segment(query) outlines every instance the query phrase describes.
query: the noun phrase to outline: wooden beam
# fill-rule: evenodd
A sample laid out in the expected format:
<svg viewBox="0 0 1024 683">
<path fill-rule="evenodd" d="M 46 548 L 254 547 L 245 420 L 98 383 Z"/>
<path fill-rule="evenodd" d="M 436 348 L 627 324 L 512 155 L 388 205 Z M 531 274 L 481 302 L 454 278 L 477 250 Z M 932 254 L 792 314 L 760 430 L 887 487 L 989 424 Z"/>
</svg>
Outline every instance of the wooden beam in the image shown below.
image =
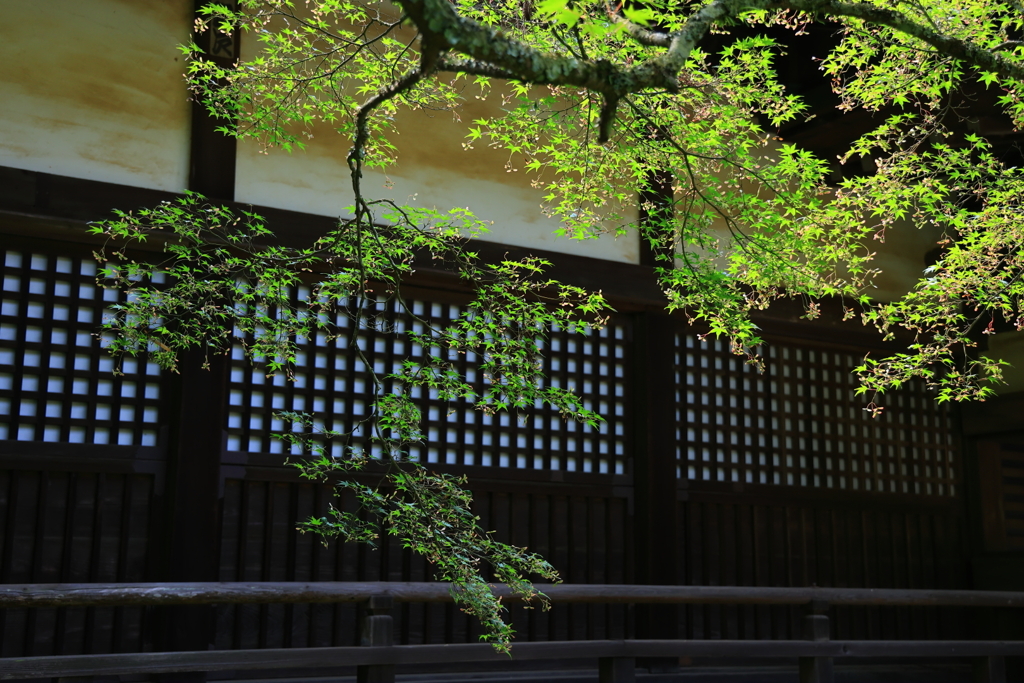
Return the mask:
<svg viewBox="0 0 1024 683">
<path fill-rule="evenodd" d="M 9 658 L 0 659 L 0 680 L 81 676 L 105 676 L 203 671 L 303 669 L 395 664 L 450 664 L 458 662 L 481 662 L 508 663 L 508 656 L 497 652 L 489 644 L 473 644 L 303 648 L 163 653 L 146 653 Z M 819 657 L 920 657 L 925 658 L 1004 657 L 1024 654 L 1024 643 L 996 641 L 802 641 L 728 640 L 706 641 L 682 640 L 609 640 L 591 641 L 524 642 L 513 645 L 513 657 L 521 661 L 580 658 L 685 657 L 708 657 L 737 659 Z"/>
<path fill-rule="evenodd" d="M 229 201 L 234 199 L 235 187 L 237 139 L 216 130 L 226 125 L 230 126 L 231 122 L 215 118 L 201 101 L 194 99 L 192 105 L 192 119 L 189 176 L 189 189 L 210 198 Z M 193 34 L 193 41 L 205 50 L 205 58 L 222 67 L 229 68 L 236 62 L 240 54 L 240 36 L 238 31 L 228 34 L 222 34 L 212 29 L 202 34 Z M 197 18 L 201 16 L 198 10 L 205 5 L 210 4 L 209 0 L 196 0 L 195 6 Z M 235 0 L 219 0 L 234 9 Z"/>
<path fill-rule="evenodd" d="M 87 233 L 87 222 L 111 218 L 113 209 L 131 211 L 178 199 L 179 194 L 64 176 L 52 175 L 0 166 L 0 234 L 96 245 L 106 240 Z M 470 239 L 466 249 L 479 253 L 484 263 L 533 255 L 552 261 L 549 276 L 568 284 L 602 291 L 616 309 L 622 312 L 638 311 L 663 312 L 666 300 L 658 285 L 651 266 L 632 264 Z M 814 322 L 800 319 L 805 313 L 799 301 L 780 300 L 767 311 L 755 312 L 752 317 L 766 335 L 783 340 L 800 340 L 839 345 L 862 352 L 866 350 L 897 351 L 905 348 L 897 342 L 886 342 L 877 334 L 854 321 L 840 322 L 839 305 L 824 304 L 825 314 Z M 223 205 L 253 211 L 262 216 L 283 246 L 308 247 L 337 225 L 335 218 L 220 200 Z M 467 283 L 429 259 L 423 259 L 407 282 L 412 286 L 463 292 L 470 291 Z M 2 192 L 7 185 L 25 189 L 17 192 Z M 148 246 L 158 250 L 159 242 L 155 240 Z M 672 316 L 678 325 L 683 324 L 680 316 Z"/>
<path fill-rule="evenodd" d="M 0 584 L 0 609 L 92 606 L 96 607 L 163 605 L 308 603 L 362 602 L 379 595 L 389 596 L 396 602 L 445 603 L 453 600 L 447 583 L 435 582 L 251 582 L 207 583 L 53 584 Z M 809 605 L 817 600 L 836 605 L 889 606 L 1024 607 L 1024 592 L 955 590 L 843 588 L 815 588 L 572 584 L 535 585 L 555 603 L 723 604 L 772 605 Z M 505 600 L 516 599 L 505 586 L 498 584 L 494 589 Z"/>
</svg>

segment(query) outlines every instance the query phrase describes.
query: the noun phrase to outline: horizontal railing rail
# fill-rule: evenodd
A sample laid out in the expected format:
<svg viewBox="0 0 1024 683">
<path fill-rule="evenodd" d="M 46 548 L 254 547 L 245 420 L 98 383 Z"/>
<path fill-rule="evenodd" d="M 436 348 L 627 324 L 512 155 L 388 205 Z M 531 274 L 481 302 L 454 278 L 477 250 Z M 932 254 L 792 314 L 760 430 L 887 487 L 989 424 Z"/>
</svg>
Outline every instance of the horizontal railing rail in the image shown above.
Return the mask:
<svg viewBox="0 0 1024 683">
<path fill-rule="evenodd" d="M 356 667 L 358 681 L 394 681 L 394 665 L 509 661 L 487 644 L 393 645 L 391 607 L 398 602 L 451 602 L 454 596 L 446 583 L 363 582 L 261 583 L 217 583 L 51 584 L 0 584 L 0 609 L 226 604 L 313 603 L 363 603 L 368 607 L 361 647 L 339 647 L 18 657 L 0 659 L 0 680 L 87 676 L 104 676 L 205 671 Z M 801 683 L 826 683 L 833 680 L 832 658 L 972 658 L 975 682 L 996 683 L 1005 681 L 1005 656 L 1024 656 L 1024 642 L 990 641 L 830 641 L 828 608 L 841 606 L 1024 607 L 1024 592 L 847 588 L 817 588 L 698 586 L 574 585 L 537 585 L 555 603 L 625 603 L 795 605 L 805 607 L 803 640 L 609 640 L 526 642 L 513 644 L 513 657 L 522 660 L 597 658 L 602 683 L 622 683 L 635 680 L 635 659 L 641 657 L 798 658 Z M 506 586 L 496 585 L 495 590 L 504 597 L 513 598 Z"/>
<path fill-rule="evenodd" d="M 0 659 L 0 680 L 89 676 L 104 676 L 204 671 L 336 668 L 346 666 L 374 666 L 479 662 L 508 663 L 509 656 L 497 653 L 488 643 L 341 647 L 55 656 Z M 659 640 L 579 641 L 526 642 L 513 644 L 512 658 L 521 661 L 594 658 L 684 657 L 782 659 L 803 658 L 890 658 L 897 657 L 954 658 L 1019 656 L 1024 654 L 1024 644 L 1015 642 L 983 641 L 883 641 L 719 640 L 715 641 Z"/>
<path fill-rule="evenodd" d="M 449 584 L 438 582 L 210 582 L 200 583 L 46 584 L 0 584 L 0 608 L 135 606 L 209 604 L 338 603 L 366 601 L 373 596 L 387 596 L 396 602 L 436 603 L 454 601 Z M 1024 607 L 1024 592 L 952 590 L 851 588 L 615 585 L 611 584 L 534 584 L 555 603 L 720 604 L 775 605 L 807 605 L 817 602 L 848 606 Z M 496 585 L 494 590 L 506 600 L 516 600 L 515 596 L 504 585 Z"/>
</svg>

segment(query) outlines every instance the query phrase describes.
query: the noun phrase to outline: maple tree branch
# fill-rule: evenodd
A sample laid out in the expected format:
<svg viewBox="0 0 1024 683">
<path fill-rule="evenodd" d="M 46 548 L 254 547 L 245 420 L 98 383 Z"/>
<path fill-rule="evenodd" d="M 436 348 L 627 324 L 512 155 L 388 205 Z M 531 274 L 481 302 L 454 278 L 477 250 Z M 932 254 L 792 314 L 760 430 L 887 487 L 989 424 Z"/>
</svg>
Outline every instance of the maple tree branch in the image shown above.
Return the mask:
<svg viewBox="0 0 1024 683">
<path fill-rule="evenodd" d="M 462 73 L 511 80 L 516 80 L 520 77 L 516 73 L 488 63 L 470 59 L 460 59 L 447 54 L 442 54 L 437 61 L 437 71 Z"/>
<path fill-rule="evenodd" d="M 575 86 L 599 94 L 603 101 L 598 127 L 598 142 L 608 141 L 618 102 L 625 96 L 647 90 L 679 91 L 679 75 L 692 51 L 714 25 L 752 10 L 790 9 L 824 16 L 857 18 L 876 25 L 885 26 L 928 43 L 945 55 L 1006 78 L 1024 81 L 1024 65 L 1000 56 L 996 52 L 938 32 L 897 11 L 861 2 L 846 2 L 835 0 L 715 0 L 692 14 L 678 31 L 668 34 L 648 30 L 621 17 L 612 17 L 635 40 L 646 46 L 665 48 L 664 52 L 634 65 L 618 64 L 603 59 L 591 60 L 540 51 L 495 29 L 460 15 L 448 0 L 396 0 L 427 42 L 433 44 L 439 52 L 454 52 L 469 58 L 464 60 L 444 56 L 435 64 L 436 68 L 516 80 L 536 85 Z"/>
<path fill-rule="evenodd" d="M 928 43 L 942 54 L 967 63 L 983 70 L 995 73 L 1004 78 L 1024 81 L 1024 65 L 1007 59 L 997 54 L 997 49 L 986 49 L 960 39 L 939 33 L 928 27 L 912 20 L 901 12 L 865 3 L 854 3 L 831 0 L 773 0 L 766 9 L 792 9 L 809 13 L 862 19 L 872 24 L 885 26 Z"/>
<path fill-rule="evenodd" d="M 627 34 L 637 42 L 642 45 L 650 47 L 669 47 L 672 39 L 671 33 L 652 31 L 627 20 L 621 15 L 609 12 L 608 16 L 611 21 L 622 26 Z"/>
<path fill-rule="evenodd" d="M 368 209 L 363 201 L 361 190 L 362 166 L 366 145 L 369 140 L 369 117 L 373 110 L 385 102 L 409 90 L 436 70 L 440 52 L 435 40 L 431 37 L 424 37 L 421 47 L 420 63 L 417 67 L 381 89 L 356 109 L 355 130 L 352 145 L 347 156 L 356 204 L 355 211 L 357 222 Z"/>
</svg>

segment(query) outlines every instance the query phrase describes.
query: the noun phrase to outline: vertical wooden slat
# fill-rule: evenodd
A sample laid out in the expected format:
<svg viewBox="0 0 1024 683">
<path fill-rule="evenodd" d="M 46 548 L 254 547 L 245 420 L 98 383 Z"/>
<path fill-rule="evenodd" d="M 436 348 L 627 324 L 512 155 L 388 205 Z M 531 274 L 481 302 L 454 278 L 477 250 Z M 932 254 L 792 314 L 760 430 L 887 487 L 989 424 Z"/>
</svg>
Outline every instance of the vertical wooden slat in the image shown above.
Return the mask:
<svg viewBox="0 0 1024 683">
<path fill-rule="evenodd" d="M 531 534 L 534 550 L 539 553 L 553 563 L 551 532 L 552 519 L 555 513 L 552 509 L 550 496 L 541 494 L 532 494 L 530 498 Z M 542 641 L 554 639 L 550 630 L 553 617 L 550 612 L 544 614 L 538 610 L 530 610 L 531 639 Z"/>
<path fill-rule="evenodd" d="M 737 585 L 748 586 L 756 585 L 755 563 L 757 559 L 752 527 L 755 506 L 751 505 L 740 504 L 735 506 L 736 545 L 737 549 Z M 753 605 L 739 606 L 739 626 L 738 633 L 741 638 L 753 639 L 757 637 L 756 612 Z"/>
<path fill-rule="evenodd" d="M 134 482 L 130 475 L 121 477 L 121 492 L 118 511 L 120 524 L 118 531 L 118 546 L 116 572 L 116 581 L 121 582 L 127 581 L 130 549 L 131 529 L 130 520 L 132 513 L 132 490 Z M 112 647 L 114 652 L 125 652 L 124 634 L 126 623 L 126 608 L 120 607 L 114 610 L 114 619 L 112 635 Z"/>
<path fill-rule="evenodd" d="M 51 474 L 45 471 L 39 474 L 38 483 L 38 497 L 35 502 L 34 517 L 31 526 L 36 536 L 31 546 L 29 580 L 33 583 L 43 582 L 42 561 L 43 551 L 46 541 L 44 528 L 48 498 L 49 485 Z M 41 633 L 50 615 L 50 610 L 30 610 L 28 615 L 26 640 L 30 643 L 30 655 L 43 655 L 47 653 L 42 649 L 47 639 Z M 98 514 L 98 504 L 94 514 Z"/>
<path fill-rule="evenodd" d="M 919 529 L 921 541 L 922 563 L 922 586 L 933 587 L 937 586 L 935 547 L 932 526 L 932 514 L 920 514 L 919 519 Z M 937 638 L 941 627 L 940 615 L 936 609 L 923 610 L 925 626 L 924 638 Z"/>
<path fill-rule="evenodd" d="M 803 562 L 803 569 L 802 573 L 804 585 L 818 585 L 819 580 L 817 539 L 816 534 L 816 510 L 808 505 L 800 507 L 801 547 Z"/>
<path fill-rule="evenodd" d="M 878 580 L 880 586 L 896 585 L 895 579 L 893 555 L 894 549 L 891 530 L 891 514 L 887 511 L 879 511 L 874 516 L 876 539 L 875 549 L 878 566 Z M 881 623 L 880 637 L 887 639 L 892 639 L 896 637 L 896 616 L 894 608 L 879 608 Z"/>
<path fill-rule="evenodd" d="M 754 575 L 753 585 L 760 586 L 773 586 L 771 575 L 771 566 L 773 554 L 773 544 L 769 529 L 770 519 L 770 508 L 765 505 L 757 504 L 751 506 L 752 524 L 752 544 Z M 756 606 L 755 611 L 756 633 L 755 637 L 759 639 L 772 639 L 772 611 L 770 606 Z"/>
<path fill-rule="evenodd" d="M 800 509 L 792 506 L 787 506 L 782 509 L 784 515 L 783 524 L 786 546 L 786 586 L 803 586 L 805 577 L 802 572 L 804 565 L 802 554 L 802 534 Z M 787 632 L 793 637 L 800 632 L 801 615 L 791 608 L 786 608 L 787 614 Z"/>
<path fill-rule="evenodd" d="M 689 506 L 688 497 L 684 488 L 680 488 L 677 495 L 679 499 L 676 508 L 676 521 L 677 535 L 674 541 L 680 549 L 675 583 L 679 585 L 692 585 L 689 564 L 692 560 L 692 544 L 689 533 Z M 691 607 L 686 605 L 680 605 L 676 615 L 677 635 L 681 638 L 691 638 Z M 683 472 L 685 478 L 685 463 Z"/>
<path fill-rule="evenodd" d="M 8 582 L 10 574 L 10 564 L 13 542 L 13 526 L 16 515 L 17 490 L 16 486 L 17 472 L 0 470 L 0 553 L 0 582 Z M 10 656 L 9 648 L 5 647 L 8 630 L 8 622 L 14 610 L 6 610 L 0 614 L 0 657 Z"/>
<path fill-rule="evenodd" d="M 608 582 L 608 557 L 606 551 L 606 544 L 608 537 L 606 499 L 602 497 L 587 497 L 588 520 L 587 555 L 587 582 L 601 584 Z M 588 639 L 607 639 L 608 607 L 601 605 L 589 605 L 588 609 L 589 613 L 584 637 Z"/>
<path fill-rule="evenodd" d="M 48 572 L 50 576 L 47 583 L 58 583 L 68 575 L 70 531 L 73 521 L 69 512 L 73 509 L 72 500 L 74 493 L 74 472 L 51 478 L 50 483 L 54 488 L 51 499 L 54 503 L 47 512 L 53 526 L 50 533 L 43 529 L 45 544 L 51 548 L 51 555 L 46 561 L 53 564 Z M 53 624 L 51 652 L 64 652 L 66 639 L 69 634 L 68 625 L 68 608 L 58 608 L 53 611 L 54 620 Z"/>
<path fill-rule="evenodd" d="M 569 499 L 570 515 L 568 525 L 569 529 L 570 561 L 568 575 L 572 583 L 585 583 L 587 579 L 587 551 L 588 527 L 587 500 L 581 496 L 573 496 Z M 569 607 L 568 613 L 570 621 L 569 638 L 575 640 L 585 639 L 587 633 L 588 611 L 586 605 L 574 604 Z"/>
<path fill-rule="evenodd" d="M 719 526 L 718 533 L 721 540 L 720 548 L 721 560 L 718 571 L 722 585 L 734 586 L 739 584 L 739 566 L 743 552 L 738 547 L 738 538 L 736 506 L 731 504 L 724 504 L 719 506 Z M 741 608 L 735 605 L 730 605 L 722 608 L 722 624 L 721 633 L 723 638 L 738 639 L 742 630 L 740 622 Z"/>
<path fill-rule="evenodd" d="M 787 562 L 788 558 L 788 547 L 785 523 L 786 518 L 785 508 L 778 506 L 770 506 L 768 510 L 771 539 L 770 548 L 771 553 L 770 568 L 770 586 L 790 586 Z M 789 617 L 787 607 L 771 607 L 772 617 L 772 638 L 779 639 L 788 637 L 789 629 Z"/>
<path fill-rule="evenodd" d="M 849 532 L 846 510 L 830 510 L 828 519 L 830 530 L 831 559 L 833 567 L 833 585 L 840 587 L 850 586 L 848 559 L 848 538 Z M 835 609 L 835 616 L 832 620 L 835 637 L 838 639 L 849 630 L 849 609 Z"/>
<path fill-rule="evenodd" d="M 907 587 L 913 589 L 922 588 L 921 575 L 921 541 L 919 532 L 920 516 L 912 511 L 903 515 L 904 534 L 906 539 L 905 551 L 906 557 Z M 908 617 L 909 622 L 909 632 L 915 639 L 924 638 L 925 626 L 921 618 L 921 608 L 910 608 Z"/>
<path fill-rule="evenodd" d="M 566 575 L 570 567 L 569 550 L 568 525 L 570 506 L 565 496 L 557 495 L 551 497 L 550 510 L 550 525 L 549 529 L 550 539 L 549 561 L 562 573 Z M 565 612 L 558 610 L 551 612 L 549 638 L 553 640 L 563 640 L 570 638 L 569 625 Z"/>
</svg>

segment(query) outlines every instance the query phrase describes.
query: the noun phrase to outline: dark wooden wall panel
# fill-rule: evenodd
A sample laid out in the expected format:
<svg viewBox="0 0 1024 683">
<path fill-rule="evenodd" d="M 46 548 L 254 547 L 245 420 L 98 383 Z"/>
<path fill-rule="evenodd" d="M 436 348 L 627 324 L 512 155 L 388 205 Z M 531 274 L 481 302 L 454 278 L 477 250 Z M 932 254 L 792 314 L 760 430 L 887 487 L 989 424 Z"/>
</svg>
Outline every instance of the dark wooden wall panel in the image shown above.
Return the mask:
<svg viewBox="0 0 1024 683">
<path fill-rule="evenodd" d="M 677 581 L 683 585 L 818 586 L 900 588 L 963 588 L 966 581 L 963 523 L 954 506 L 936 506 L 924 513 L 910 506 L 877 510 L 853 504 L 832 507 L 819 501 L 797 502 L 784 506 L 744 502 L 740 494 L 724 501 L 721 496 L 703 496 L 691 491 L 689 499 L 678 503 L 679 545 L 684 548 L 686 558 Z M 965 637 L 970 635 L 956 610 L 934 610 L 930 608 L 834 608 L 833 637 L 854 639 L 873 638 L 896 639 Z M 680 633 L 695 639 L 782 639 L 800 637 L 800 612 L 797 608 L 778 607 L 690 606 L 680 611 Z M 943 536 L 941 544 L 934 542 L 938 533 Z"/>
<path fill-rule="evenodd" d="M 294 523 L 312 513 L 323 514 L 332 491 L 326 486 L 287 480 L 295 475 L 279 471 L 274 479 L 225 479 L 221 537 L 220 579 L 225 581 L 366 580 L 416 581 L 433 580 L 433 571 L 423 559 L 401 549 L 396 539 L 384 538 L 374 550 L 362 545 L 331 543 L 325 548 L 316 538 L 298 533 Z M 483 527 L 502 540 L 527 547 L 552 561 L 567 583 L 627 583 L 631 573 L 630 543 L 627 537 L 629 499 L 585 486 L 561 487 L 566 493 L 531 492 L 524 490 L 491 490 L 483 483 L 473 487 L 475 508 Z M 356 620 L 358 609 L 352 606 L 269 605 L 265 606 L 226 606 L 218 608 L 216 647 L 303 647 L 358 643 Z M 575 605 L 561 606 L 549 612 L 513 606 L 509 614 L 521 638 L 531 640 L 622 638 L 628 634 L 626 606 Z M 474 642 L 479 634 L 479 626 L 456 609 L 445 605 L 403 605 L 396 610 L 396 634 L 404 643 Z M 335 504 L 344 509 L 354 509 L 354 502 L 347 496 Z"/>
<path fill-rule="evenodd" d="M 4 583 L 125 582 L 145 580 L 148 540 L 154 494 L 154 479 L 151 475 L 0 469 L 0 531 L 4 552 L 0 569 Z M 136 651 L 143 647 L 143 610 L 135 608 L 0 610 L 0 655 L 16 656 Z"/>
</svg>

